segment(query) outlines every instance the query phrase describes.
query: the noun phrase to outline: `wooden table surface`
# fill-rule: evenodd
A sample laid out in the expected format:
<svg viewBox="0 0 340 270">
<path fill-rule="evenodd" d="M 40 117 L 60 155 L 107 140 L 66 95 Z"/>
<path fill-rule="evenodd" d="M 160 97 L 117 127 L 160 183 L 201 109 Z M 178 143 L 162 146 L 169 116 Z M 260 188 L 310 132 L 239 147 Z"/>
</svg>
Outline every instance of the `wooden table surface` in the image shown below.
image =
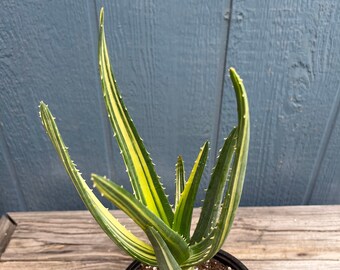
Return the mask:
<svg viewBox="0 0 340 270">
<path fill-rule="evenodd" d="M 340 270 L 340 205 L 338 206 L 300 206 L 278 207 L 247 207 L 239 209 L 231 232 L 225 244 L 223 249 L 239 258 L 251 270 L 272 270 L 276 269 L 285 270 L 305 269 L 318 270 Z M 133 260 L 117 248 L 101 230 L 87 211 L 69 211 L 65 212 L 33 212 L 11 213 L 1 218 L 0 225 L 0 270 L 35 269 L 97 269 L 124 269 Z M 123 223 L 138 235 L 145 238 L 144 234 L 120 211 L 113 210 L 113 214 Z M 199 213 L 197 209 L 194 214 L 196 222 Z"/>
</svg>

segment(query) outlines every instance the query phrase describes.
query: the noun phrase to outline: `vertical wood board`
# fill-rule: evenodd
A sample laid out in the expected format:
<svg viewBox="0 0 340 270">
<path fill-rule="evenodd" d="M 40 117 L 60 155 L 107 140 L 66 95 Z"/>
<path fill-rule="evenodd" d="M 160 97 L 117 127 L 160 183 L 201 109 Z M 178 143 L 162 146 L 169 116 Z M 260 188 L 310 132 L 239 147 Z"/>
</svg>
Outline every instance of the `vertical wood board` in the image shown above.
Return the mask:
<svg viewBox="0 0 340 270">
<path fill-rule="evenodd" d="M 338 1 L 240 1 L 233 1 L 231 27 L 227 55 L 227 66 L 234 66 L 239 72 L 248 90 L 251 113 L 251 136 L 248 168 L 242 204 L 251 205 L 273 205 L 302 204 L 311 181 L 310 181 L 320 149 L 326 146 L 328 142 L 323 140 L 324 134 L 339 84 L 339 43 L 340 37 Z M 234 104 L 224 101 L 220 132 L 224 134 L 227 126 L 224 121 L 231 117 L 236 118 L 233 114 Z M 229 100 L 233 93 L 229 83 L 225 87 L 224 98 Z M 328 175 L 333 182 L 340 178 L 338 171 L 333 175 Z M 338 151 L 335 158 L 339 157 Z"/>
<path fill-rule="evenodd" d="M 25 210 L 24 207 L 25 207 L 22 194 L 20 194 L 20 191 L 17 186 L 17 179 L 16 174 L 11 165 L 9 154 L 5 139 L 4 133 L 2 129 L 3 124 L 0 117 L 0 173 L 1 177 L 0 182 L 0 215 L 7 210 L 15 209 L 15 211 Z M 1 118 L 2 112 L 0 107 L 0 116 Z"/>
<path fill-rule="evenodd" d="M 328 120 L 327 125 L 329 129 L 329 133 L 325 133 L 324 140 L 326 142 L 323 151 L 320 151 L 320 163 L 315 169 L 315 183 L 311 183 L 310 192 L 310 197 L 307 198 L 306 203 L 311 204 L 340 204 L 340 166 L 339 168 L 340 160 L 340 146 L 339 142 L 340 134 L 340 119 L 339 115 L 340 107 L 340 82 L 334 100 L 334 105 L 331 110 L 331 114 Z M 338 67 L 337 70 L 340 70 L 340 62 L 337 62 Z M 340 42 L 340 37 L 337 41 Z"/>
<path fill-rule="evenodd" d="M 21 2 L 9 1 L 2 1 L 0 12 L 1 28 L 0 73 L 5 77 L 1 81 L 0 101 L 2 128 L 3 132 L 2 145 L 6 144 L 9 154 L 5 157 L 15 173 L 16 179 L 11 176 L 11 181 L 17 181 L 18 194 L 22 193 L 25 210 L 37 210 L 80 209 L 84 208 L 82 203 L 66 173 L 42 127 L 38 114 L 38 105 L 41 99 L 49 104 L 52 112 L 56 117 L 61 132 L 74 160 L 87 178 L 92 171 L 105 174 L 109 162 L 105 153 L 105 143 L 102 125 L 101 110 L 98 100 L 99 82 L 97 70 L 94 66 L 92 35 L 89 31 L 89 10 L 87 5 L 82 2 L 54 1 L 50 2 L 40 1 Z M 0 171 L 1 184 L 6 176 L 6 171 Z M 11 200 L 16 199 L 17 194 L 13 192 Z M 12 209 L 5 208 L 0 211 L 8 211 Z"/>
</svg>

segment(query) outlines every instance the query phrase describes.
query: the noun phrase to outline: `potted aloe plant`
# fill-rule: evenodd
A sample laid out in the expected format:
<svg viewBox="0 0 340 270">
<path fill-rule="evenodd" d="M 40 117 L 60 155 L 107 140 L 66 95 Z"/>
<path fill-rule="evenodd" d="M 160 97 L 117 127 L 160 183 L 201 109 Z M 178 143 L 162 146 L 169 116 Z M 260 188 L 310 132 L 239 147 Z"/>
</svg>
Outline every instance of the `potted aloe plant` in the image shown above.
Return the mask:
<svg viewBox="0 0 340 270">
<path fill-rule="evenodd" d="M 53 117 L 46 104 L 40 102 L 40 115 L 43 125 L 80 196 L 86 206 L 105 233 L 121 248 L 137 260 L 129 268 L 139 268 L 141 264 L 149 266 L 157 266 L 161 269 L 191 269 L 214 258 L 223 263 L 230 269 L 247 269 L 244 265 L 227 253 L 219 252 L 231 228 L 240 199 L 245 175 L 247 161 L 249 140 L 249 112 L 246 92 L 241 79 L 233 68 L 229 69 L 231 80 L 236 94 L 238 117 L 238 125 L 233 129 L 225 140 L 212 173 L 198 222 L 192 235 L 190 234 L 191 222 L 196 194 L 208 155 L 208 142 L 204 143 L 199 152 L 188 179 L 185 178 L 184 166 L 182 158 L 178 158 L 176 166 L 176 185 L 175 206 L 171 206 L 157 175 L 150 157 L 140 138 L 125 106 L 112 71 L 106 44 L 104 30 L 104 14 L 102 9 L 100 13 L 99 46 L 98 50 L 100 78 L 108 116 L 116 139 L 120 148 L 134 192 L 131 194 L 122 187 L 99 175 L 92 174 L 93 186 L 97 188 L 102 195 L 127 214 L 146 234 L 150 243 L 141 240 L 128 230 L 104 207 L 94 194 L 71 159 Z"/>
</svg>

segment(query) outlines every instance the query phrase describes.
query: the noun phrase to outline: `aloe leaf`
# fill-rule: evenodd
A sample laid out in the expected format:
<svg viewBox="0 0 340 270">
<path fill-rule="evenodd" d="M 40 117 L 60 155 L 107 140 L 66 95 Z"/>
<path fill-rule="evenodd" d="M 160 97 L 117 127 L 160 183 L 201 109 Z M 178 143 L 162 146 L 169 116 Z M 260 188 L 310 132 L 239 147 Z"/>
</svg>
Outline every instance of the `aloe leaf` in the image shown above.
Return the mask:
<svg viewBox="0 0 340 270">
<path fill-rule="evenodd" d="M 223 146 L 219 154 L 216 165 L 211 176 L 211 180 L 208 187 L 205 198 L 200 215 L 200 217 L 194 232 L 191 238 L 191 244 L 201 241 L 203 237 L 207 237 L 210 231 L 215 227 L 220 208 L 220 206 L 222 199 L 225 185 L 228 179 L 230 167 L 232 161 L 235 148 L 237 129 L 235 127 L 229 135 L 225 141 Z"/>
<path fill-rule="evenodd" d="M 158 264 L 160 270 L 181 270 L 181 268 L 175 259 L 172 255 L 171 251 L 170 251 L 165 242 L 157 231 L 153 227 L 149 227 L 146 229 L 146 233 L 155 251 L 156 256 Z"/>
<path fill-rule="evenodd" d="M 209 235 L 200 242 L 191 246 L 192 252 L 194 254 L 206 254 L 199 259 L 199 262 L 212 258 L 222 246 L 230 230 L 240 201 L 245 174 L 248 154 L 250 129 L 250 121 L 248 101 L 245 88 L 241 79 L 232 67 L 230 70 L 230 75 L 234 88 L 236 96 L 238 113 L 238 119 L 237 140 L 235 153 L 229 184 L 223 203 L 220 215 L 216 226 Z M 193 256 L 189 258 L 187 264 L 198 258 Z"/>
<path fill-rule="evenodd" d="M 103 196 L 109 200 L 128 215 L 130 217 L 145 231 L 148 227 L 152 226 L 159 232 L 178 262 L 183 262 L 190 256 L 190 250 L 188 245 L 181 235 L 178 234 L 169 227 L 158 217 L 126 190 L 120 186 L 110 181 L 106 178 L 93 174 L 92 177 L 95 186 Z"/>
<path fill-rule="evenodd" d="M 175 205 L 175 209 L 176 209 L 179 203 L 180 197 L 184 189 L 185 183 L 185 173 L 184 164 L 183 160 L 181 156 L 178 156 L 178 157 L 176 165 L 176 190 Z"/>
<path fill-rule="evenodd" d="M 218 251 L 222 246 L 231 228 L 241 197 L 245 175 L 248 155 L 250 132 L 250 121 L 248 101 L 246 92 L 242 80 L 234 69 L 230 68 L 230 75 L 235 91 L 237 103 L 239 125 L 235 155 L 233 166 L 231 174 L 231 178 L 222 208 L 221 214 L 217 226 L 218 236 L 214 238 L 214 244 L 211 254 Z"/>
<path fill-rule="evenodd" d="M 99 46 L 98 54 L 99 58 L 99 69 L 104 99 L 111 125 L 113 129 L 115 137 L 121 150 L 122 154 L 136 198 L 149 208 L 157 216 L 161 218 L 168 225 L 172 224 L 173 218 L 173 212 L 162 186 L 159 181 L 159 177 L 156 173 L 150 157 L 146 150 L 141 138 L 140 138 L 125 106 L 112 71 L 106 44 L 104 29 L 104 14 L 102 8 L 100 13 Z"/>
<path fill-rule="evenodd" d="M 53 116 L 45 103 L 41 102 L 40 105 L 40 116 L 44 127 L 60 158 L 66 170 L 84 203 L 94 218 L 106 234 L 120 247 L 133 257 L 148 264 L 155 265 L 156 263 L 156 258 L 152 247 L 139 239 L 122 225 L 102 204 L 93 193 L 86 183 L 86 181 L 82 178 L 81 174 L 70 157 L 66 146 L 63 141 L 56 124 Z"/>
<path fill-rule="evenodd" d="M 199 184 L 201 179 L 208 155 L 209 146 L 207 141 L 201 149 L 195 162 L 192 170 L 188 180 L 181 195 L 180 200 L 178 206 L 175 211 L 174 222 L 172 228 L 180 234 L 183 235 L 186 240 L 189 240 L 190 236 L 190 231 L 191 223 L 193 208 Z"/>
</svg>

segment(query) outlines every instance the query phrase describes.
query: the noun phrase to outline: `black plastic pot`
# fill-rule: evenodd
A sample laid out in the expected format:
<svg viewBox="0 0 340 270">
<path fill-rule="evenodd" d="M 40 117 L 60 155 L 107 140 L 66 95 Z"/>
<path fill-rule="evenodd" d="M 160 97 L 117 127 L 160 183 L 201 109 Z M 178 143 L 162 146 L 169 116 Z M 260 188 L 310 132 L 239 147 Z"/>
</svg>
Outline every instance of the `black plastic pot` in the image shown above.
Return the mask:
<svg viewBox="0 0 340 270">
<path fill-rule="evenodd" d="M 248 268 L 240 261 L 236 258 L 230 254 L 222 250 L 220 250 L 214 257 L 214 258 L 226 266 L 228 266 L 235 270 L 248 270 Z M 133 261 L 127 268 L 127 270 L 138 270 L 141 264 L 141 263 L 137 261 Z"/>
</svg>

